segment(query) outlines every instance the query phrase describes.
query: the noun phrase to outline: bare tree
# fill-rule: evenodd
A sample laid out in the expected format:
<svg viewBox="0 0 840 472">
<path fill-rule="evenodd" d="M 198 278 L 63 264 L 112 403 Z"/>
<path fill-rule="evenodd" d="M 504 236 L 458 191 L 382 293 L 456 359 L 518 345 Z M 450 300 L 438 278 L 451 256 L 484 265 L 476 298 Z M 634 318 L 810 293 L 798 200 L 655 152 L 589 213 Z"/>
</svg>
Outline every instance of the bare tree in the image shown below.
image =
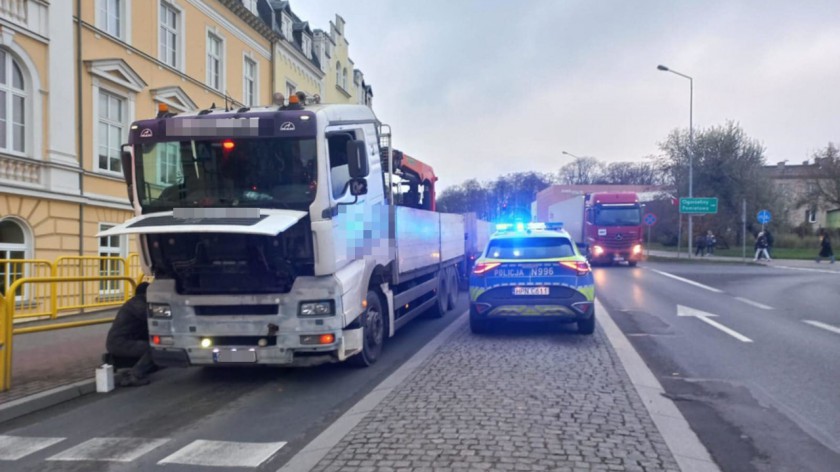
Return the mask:
<svg viewBox="0 0 840 472">
<path fill-rule="evenodd" d="M 592 157 L 579 157 L 561 167 L 559 171 L 558 180 L 560 184 L 571 185 L 575 185 L 601 183 L 604 173 L 604 166 L 596 159 Z"/>
<path fill-rule="evenodd" d="M 836 207 L 840 206 L 840 151 L 833 143 L 829 143 L 826 148 L 821 150 L 814 154 L 814 163 L 812 176 L 809 180 L 809 186 L 810 190 L 808 198 L 824 203 L 831 207 Z"/>
</svg>

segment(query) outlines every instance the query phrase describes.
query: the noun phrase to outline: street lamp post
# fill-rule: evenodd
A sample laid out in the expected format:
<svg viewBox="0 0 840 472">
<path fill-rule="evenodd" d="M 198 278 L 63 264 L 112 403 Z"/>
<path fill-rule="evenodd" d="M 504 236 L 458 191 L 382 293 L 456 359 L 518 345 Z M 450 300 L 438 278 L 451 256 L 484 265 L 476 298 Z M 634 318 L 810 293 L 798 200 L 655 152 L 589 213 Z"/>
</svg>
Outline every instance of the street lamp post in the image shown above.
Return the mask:
<svg viewBox="0 0 840 472">
<path fill-rule="evenodd" d="M 582 157 L 573 154 L 566 151 L 562 151 L 562 154 L 570 156 L 574 158 L 580 158 Z"/>
<path fill-rule="evenodd" d="M 693 78 L 687 75 L 671 69 L 663 65 L 658 65 L 657 70 L 669 72 L 688 79 L 690 83 L 690 102 L 689 125 L 690 142 L 688 151 L 689 163 L 689 198 L 693 197 L 693 146 L 694 142 L 693 135 Z M 689 213 L 688 222 L 688 257 L 691 258 L 693 245 L 693 222 L 692 215 Z"/>
</svg>

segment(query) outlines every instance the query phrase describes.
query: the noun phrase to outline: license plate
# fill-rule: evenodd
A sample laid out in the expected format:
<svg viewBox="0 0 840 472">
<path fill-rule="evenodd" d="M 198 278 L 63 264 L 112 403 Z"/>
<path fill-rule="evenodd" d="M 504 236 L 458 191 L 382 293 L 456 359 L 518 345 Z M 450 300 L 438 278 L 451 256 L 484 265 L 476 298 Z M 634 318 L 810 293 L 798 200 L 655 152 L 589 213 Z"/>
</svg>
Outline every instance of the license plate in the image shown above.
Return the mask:
<svg viewBox="0 0 840 472">
<path fill-rule="evenodd" d="M 514 287 L 513 292 L 514 295 L 526 295 L 524 296 L 533 295 L 549 295 L 549 287 Z"/>
<path fill-rule="evenodd" d="M 256 352 L 248 350 L 219 350 L 213 352 L 213 361 L 217 363 L 256 363 Z"/>
<path fill-rule="evenodd" d="M 624 261 L 624 257 L 620 256 L 615 256 L 614 260 L 619 262 Z"/>
</svg>

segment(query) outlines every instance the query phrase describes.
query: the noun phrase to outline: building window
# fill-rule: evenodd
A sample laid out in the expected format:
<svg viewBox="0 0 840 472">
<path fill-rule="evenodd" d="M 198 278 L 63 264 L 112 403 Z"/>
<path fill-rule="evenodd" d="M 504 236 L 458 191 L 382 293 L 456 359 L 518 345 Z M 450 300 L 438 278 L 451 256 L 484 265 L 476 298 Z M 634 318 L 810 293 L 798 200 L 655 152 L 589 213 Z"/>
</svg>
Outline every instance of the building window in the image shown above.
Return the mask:
<svg viewBox="0 0 840 472">
<path fill-rule="evenodd" d="M 99 249 L 98 253 L 101 258 L 99 276 L 118 276 L 123 275 L 123 267 L 124 261 L 121 259 L 124 257 L 123 242 L 122 236 L 104 236 L 99 238 Z M 115 294 L 121 292 L 122 281 L 100 281 L 100 293 L 109 294 Z M 99 232 L 107 230 L 115 226 L 111 224 L 99 224 Z"/>
<path fill-rule="evenodd" d="M 293 36 L 292 33 L 293 26 L 292 21 L 289 17 L 284 14 L 283 13 L 281 21 L 281 31 L 285 39 L 291 41 Z"/>
<path fill-rule="evenodd" d="M 304 35 L 302 35 L 302 47 L 303 53 L 307 58 L 311 59 L 311 40 L 308 36 Z"/>
<path fill-rule="evenodd" d="M 339 61 L 337 61 L 336 64 L 336 85 L 341 86 L 341 65 Z"/>
<path fill-rule="evenodd" d="M 125 37 L 124 18 L 126 13 L 124 7 L 124 0 L 98 0 L 98 27 L 110 35 L 122 39 Z"/>
<path fill-rule="evenodd" d="M 163 1 L 160 4 L 160 26 L 159 49 L 159 59 L 166 64 L 175 68 L 180 68 L 179 54 L 180 28 L 180 13 L 174 6 L 167 2 Z"/>
<path fill-rule="evenodd" d="M 286 83 L 286 87 L 287 97 L 290 97 L 295 94 L 296 90 L 296 86 L 292 83 L 287 81 Z"/>
<path fill-rule="evenodd" d="M 806 210 L 806 222 L 809 223 L 816 223 L 817 221 L 817 211 L 815 207 L 812 207 Z"/>
<path fill-rule="evenodd" d="M 0 221 L 0 294 L 6 294 L 7 290 L 15 280 L 26 276 L 26 271 L 25 264 L 15 261 L 25 259 L 28 251 L 25 233 L 22 227 L 13 220 L 8 219 Z"/>
<path fill-rule="evenodd" d="M 249 11 L 255 15 L 258 15 L 258 11 L 257 6 L 258 0 L 243 0 L 243 4 Z"/>
<path fill-rule="evenodd" d="M 223 46 L 222 39 L 212 33 L 208 33 L 207 40 L 207 84 L 215 90 L 222 91 L 223 87 Z"/>
<path fill-rule="evenodd" d="M 25 115 L 26 97 L 23 72 L 17 62 L 7 51 L 0 49 L 0 150 L 12 151 L 21 153 L 25 152 L 25 135 L 26 119 Z"/>
<path fill-rule="evenodd" d="M 341 84 L 343 89 L 347 90 L 348 89 L 347 84 L 347 68 L 344 68 L 342 74 L 342 79 Z"/>
<path fill-rule="evenodd" d="M 179 184 L 183 182 L 183 178 L 179 161 L 179 142 L 168 142 L 166 143 L 159 143 L 155 146 L 158 153 L 157 163 L 158 167 L 157 172 L 159 183 L 165 185 Z"/>
<path fill-rule="evenodd" d="M 244 78 L 243 85 L 243 100 L 245 105 L 251 107 L 257 105 L 257 63 L 249 58 L 245 56 L 243 67 L 243 74 Z"/>
<path fill-rule="evenodd" d="M 126 99 L 100 89 L 98 101 L 98 169 L 113 172 L 121 172 L 120 147 L 124 136 L 126 111 Z"/>
</svg>

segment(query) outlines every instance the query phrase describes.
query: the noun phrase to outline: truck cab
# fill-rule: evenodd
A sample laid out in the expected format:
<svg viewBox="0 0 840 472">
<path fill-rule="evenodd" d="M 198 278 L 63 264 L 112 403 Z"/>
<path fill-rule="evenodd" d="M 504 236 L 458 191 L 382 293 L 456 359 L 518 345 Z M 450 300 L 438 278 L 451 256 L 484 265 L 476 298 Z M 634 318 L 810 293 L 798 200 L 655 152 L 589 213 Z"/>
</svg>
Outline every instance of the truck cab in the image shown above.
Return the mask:
<svg viewBox="0 0 840 472">
<path fill-rule="evenodd" d="M 593 193 L 585 196 L 584 233 L 589 261 L 596 263 L 626 262 L 633 267 L 643 257 L 642 244 L 642 210 L 637 194 L 628 192 L 624 193 Z"/>
</svg>

